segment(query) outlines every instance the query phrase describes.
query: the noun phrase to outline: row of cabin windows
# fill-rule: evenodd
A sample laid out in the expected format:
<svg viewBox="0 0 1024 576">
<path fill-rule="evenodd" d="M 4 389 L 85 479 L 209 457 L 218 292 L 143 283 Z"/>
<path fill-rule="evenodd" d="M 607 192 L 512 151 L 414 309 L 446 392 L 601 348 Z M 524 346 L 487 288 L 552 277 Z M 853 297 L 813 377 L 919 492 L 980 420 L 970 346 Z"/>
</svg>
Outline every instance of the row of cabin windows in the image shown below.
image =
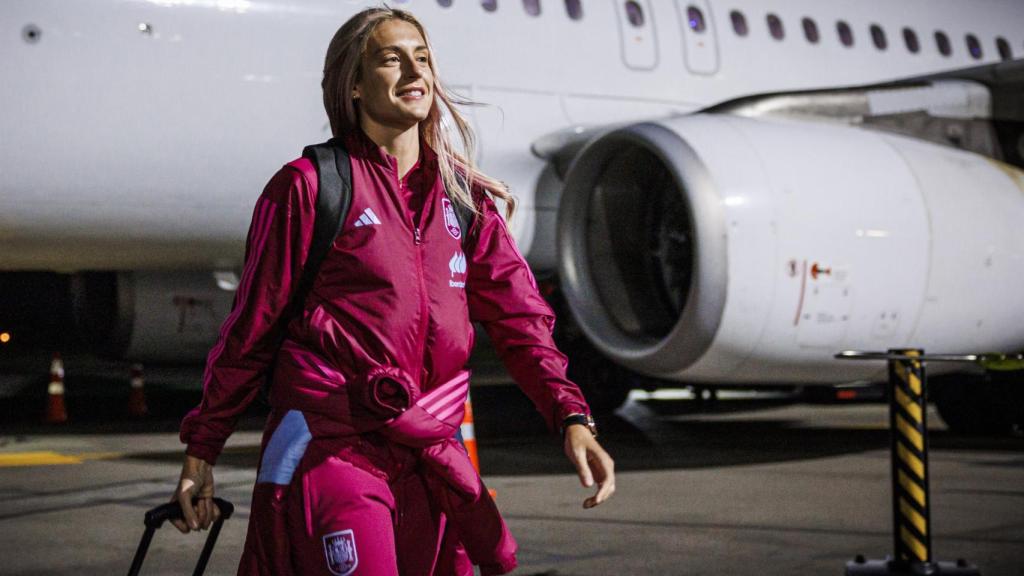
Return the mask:
<svg viewBox="0 0 1024 576">
<path fill-rule="evenodd" d="M 818 44 L 822 39 L 816 21 L 806 16 L 801 21 L 804 37 L 810 44 Z M 782 21 L 776 14 L 770 13 L 766 15 L 766 24 L 771 37 L 780 41 L 785 38 L 785 29 Z M 841 45 L 851 48 L 855 42 L 853 30 L 846 21 L 840 20 L 836 22 L 836 33 Z M 869 31 L 873 45 L 880 51 L 887 50 L 889 45 L 885 30 L 879 24 L 871 24 Z M 691 30 L 701 34 L 706 28 L 703 11 L 691 5 L 688 9 L 688 20 Z M 745 14 L 734 9 L 730 14 L 733 31 L 740 37 L 749 35 L 749 28 Z M 941 55 L 948 57 L 952 55 L 953 49 L 949 35 L 938 29 L 934 34 L 935 47 Z M 916 54 L 921 51 L 922 46 L 917 34 L 912 28 L 904 27 L 902 33 L 904 44 L 909 52 Z M 985 54 L 977 35 L 967 33 L 964 39 L 967 50 L 973 59 L 982 59 Z M 1011 60 L 1013 55 L 1010 43 L 1004 37 L 996 37 L 995 42 L 996 49 L 1002 60 Z"/>
<path fill-rule="evenodd" d="M 627 0 L 623 4 L 627 20 L 633 27 L 642 27 L 645 22 L 644 10 L 640 3 L 634 0 Z M 573 20 L 579 20 L 583 18 L 583 11 L 582 0 L 564 0 L 565 9 L 569 17 Z M 541 12 L 541 0 L 522 0 L 523 7 L 526 13 L 532 16 L 539 16 Z M 487 12 L 495 12 L 498 8 L 498 0 L 480 0 L 481 5 Z M 440 6 L 447 8 L 453 5 L 454 0 L 436 0 Z M 409 0 L 397 0 L 403 2 Z"/>
<path fill-rule="evenodd" d="M 642 6 L 636 0 L 628 0 L 623 4 L 627 20 L 633 27 L 642 27 L 646 23 Z M 688 26 L 696 33 L 703 33 L 708 29 L 702 9 L 691 5 L 687 9 Z M 821 40 L 821 34 L 816 21 L 805 16 L 801 21 L 805 39 L 812 44 L 818 44 Z M 836 22 L 836 33 L 841 45 L 852 48 L 855 42 L 853 30 L 846 21 L 840 20 Z M 766 14 L 766 23 L 771 37 L 780 41 L 785 38 L 785 28 L 781 19 L 775 14 Z M 879 24 L 871 24 L 869 31 L 874 46 L 881 51 L 888 50 L 888 40 L 884 29 Z M 749 32 L 746 16 L 736 9 L 729 13 L 734 32 L 741 37 L 747 36 Z M 945 32 L 938 30 L 934 34 L 935 45 L 941 56 L 950 57 L 953 51 L 951 40 Z M 904 27 L 902 33 L 904 44 L 909 52 L 916 54 L 921 51 L 921 44 L 917 34 L 912 28 Z M 965 34 L 965 43 L 970 57 L 981 60 L 984 55 L 982 45 L 975 34 Z M 579 20 L 583 18 L 582 0 L 564 0 L 565 9 L 570 19 Z M 1011 45 L 1004 37 L 997 37 L 994 41 L 1001 60 L 1009 60 L 1013 58 Z M 541 15 L 541 0 L 522 0 L 524 10 L 531 16 Z M 498 9 L 498 0 L 479 0 L 486 11 L 493 12 Z M 437 0 L 441 7 L 451 7 L 454 0 Z"/>
<path fill-rule="evenodd" d="M 582 0 L 564 0 L 565 8 L 569 17 L 574 20 L 580 20 L 583 16 Z M 522 0 L 524 11 L 531 16 L 539 16 L 541 13 L 541 0 Z M 498 6 L 498 0 L 480 0 L 481 5 L 487 12 L 493 12 L 497 10 Z M 437 0 L 438 4 L 442 7 L 448 8 L 452 6 L 454 0 Z M 632 0 L 627 3 L 627 15 L 630 10 L 628 5 L 632 4 L 639 8 L 639 4 Z M 397 0 L 401 2 L 408 0 Z"/>
</svg>

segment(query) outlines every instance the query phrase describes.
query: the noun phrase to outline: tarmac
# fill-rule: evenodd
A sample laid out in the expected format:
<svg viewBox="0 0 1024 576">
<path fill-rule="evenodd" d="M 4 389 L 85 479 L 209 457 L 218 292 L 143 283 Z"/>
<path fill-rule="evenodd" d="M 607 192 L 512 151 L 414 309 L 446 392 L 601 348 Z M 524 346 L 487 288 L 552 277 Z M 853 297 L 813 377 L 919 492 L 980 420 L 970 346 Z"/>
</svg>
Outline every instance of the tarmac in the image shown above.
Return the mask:
<svg viewBox="0 0 1024 576">
<path fill-rule="evenodd" d="M 617 461 L 617 493 L 607 504 L 589 511 L 580 506 L 590 491 L 581 488 L 558 444 L 521 394 L 511 386 L 473 390 L 482 473 L 520 545 L 518 575 L 577 576 L 651 574 L 678 575 L 748 575 L 843 574 L 844 564 L 858 554 L 877 559 L 892 553 L 887 407 L 884 403 L 801 403 L 785 396 L 752 396 L 703 403 L 682 395 L 636 395 L 614 415 L 599 419 L 602 443 Z M 70 424 L 45 426 L 33 421 L 40 408 L 26 398 L 5 401 L 7 418 L 0 432 L 0 575 L 82 575 L 126 574 L 142 531 L 143 512 L 168 500 L 179 472 L 182 449 L 175 432 L 178 418 L 197 395 L 151 387 L 150 402 L 156 414 L 142 421 L 119 416 L 121 397 L 75 398 Z M 978 565 L 984 575 L 1024 576 L 1024 438 L 960 437 L 945 430 L 936 414 L 929 410 L 933 551 L 939 561 L 963 558 Z M 244 540 L 262 419 L 258 411 L 245 418 L 216 468 L 217 494 L 237 504 L 236 516 L 226 522 L 207 574 L 233 574 Z M 142 574 L 190 573 L 205 536 L 184 536 L 168 526 L 156 534 Z"/>
</svg>

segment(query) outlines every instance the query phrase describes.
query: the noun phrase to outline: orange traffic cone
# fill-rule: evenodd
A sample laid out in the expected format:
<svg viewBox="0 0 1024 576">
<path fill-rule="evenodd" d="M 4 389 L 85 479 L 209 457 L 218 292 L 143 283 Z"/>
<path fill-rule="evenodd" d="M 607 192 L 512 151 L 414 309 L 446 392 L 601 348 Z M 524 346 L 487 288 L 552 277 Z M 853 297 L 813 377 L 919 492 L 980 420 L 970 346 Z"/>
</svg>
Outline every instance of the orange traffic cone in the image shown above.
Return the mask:
<svg viewBox="0 0 1024 576">
<path fill-rule="evenodd" d="M 50 382 L 48 388 L 48 400 L 45 418 L 45 422 L 52 424 L 63 423 L 68 420 L 64 396 L 65 392 L 63 380 L 64 380 L 64 370 L 62 361 L 59 353 L 54 353 L 51 364 L 50 375 Z"/>
<path fill-rule="evenodd" d="M 145 417 L 148 413 L 148 408 L 146 402 L 144 388 L 143 365 L 136 363 L 131 366 L 130 391 L 128 406 L 129 415 L 133 417 Z"/>
<path fill-rule="evenodd" d="M 463 444 L 477 473 L 480 474 L 480 468 L 474 422 L 471 399 L 468 393 L 465 403 L 465 413 L 460 428 L 460 433 Z M 488 489 L 492 498 L 496 497 L 496 491 L 492 489 Z"/>
<path fill-rule="evenodd" d="M 471 398 L 467 393 L 464 416 L 460 428 L 461 438 L 470 458 L 471 462 L 478 473 L 480 472 L 477 444 L 475 436 L 474 418 L 473 416 Z"/>
</svg>

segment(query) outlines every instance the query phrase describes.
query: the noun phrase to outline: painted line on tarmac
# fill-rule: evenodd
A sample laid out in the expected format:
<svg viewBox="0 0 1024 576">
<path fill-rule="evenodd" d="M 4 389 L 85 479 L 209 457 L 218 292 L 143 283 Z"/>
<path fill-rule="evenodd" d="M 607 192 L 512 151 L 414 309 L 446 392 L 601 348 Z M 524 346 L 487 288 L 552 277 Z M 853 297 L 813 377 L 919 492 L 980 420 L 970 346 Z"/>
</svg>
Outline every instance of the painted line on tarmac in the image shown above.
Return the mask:
<svg viewBox="0 0 1024 576">
<path fill-rule="evenodd" d="M 22 496 L 17 499 L 0 502 L 0 521 L 18 518 L 26 516 L 111 504 L 124 504 L 136 501 L 149 501 L 155 505 L 169 500 L 176 486 L 176 482 L 172 480 L 141 480 L 133 483 L 118 483 L 113 485 L 70 492 L 66 491 L 50 494 L 46 493 Z M 219 470 L 215 475 L 216 486 L 223 489 L 235 484 L 252 484 L 257 476 L 255 470 Z"/>
<path fill-rule="evenodd" d="M 28 451 L 24 452 L 18 452 L 0 453 L 0 468 L 9 467 L 19 467 L 65 465 L 81 464 L 91 460 L 104 460 L 117 459 L 123 456 L 123 453 L 115 452 L 91 452 L 68 454 L 63 454 L 51 451 Z"/>
<path fill-rule="evenodd" d="M 84 461 L 78 458 L 48 451 L 38 451 L 34 452 L 6 453 L 0 455 L 0 467 L 15 467 L 80 464 Z"/>
</svg>

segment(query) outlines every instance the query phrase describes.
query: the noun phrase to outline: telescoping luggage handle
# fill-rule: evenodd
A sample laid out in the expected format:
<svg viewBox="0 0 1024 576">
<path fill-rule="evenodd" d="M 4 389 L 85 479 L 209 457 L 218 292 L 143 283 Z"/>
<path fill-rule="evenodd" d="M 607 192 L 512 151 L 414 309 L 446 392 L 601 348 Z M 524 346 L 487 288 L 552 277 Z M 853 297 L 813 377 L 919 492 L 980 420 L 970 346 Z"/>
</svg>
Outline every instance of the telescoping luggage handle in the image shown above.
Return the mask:
<svg viewBox="0 0 1024 576">
<path fill-rule="evenodd" d="M 180 519 L 184 518 L 179 502 L 171 502 L 152 509 L 146 512 L 144 521 L 146 529 L 143 535 L 129 571 L 128 576 L 137 576 L 144 560 L 155 531 L 163 526 L 167 520 Z M 213 501 L 220 511 L 220 517 L 211 527 L 203 549 L 192 576 L 198 576 L 203 574 L 220 532 L 223 522 L 233 514 L 234 506 L 228 501 L 214 497 Z"/>
</svg>

